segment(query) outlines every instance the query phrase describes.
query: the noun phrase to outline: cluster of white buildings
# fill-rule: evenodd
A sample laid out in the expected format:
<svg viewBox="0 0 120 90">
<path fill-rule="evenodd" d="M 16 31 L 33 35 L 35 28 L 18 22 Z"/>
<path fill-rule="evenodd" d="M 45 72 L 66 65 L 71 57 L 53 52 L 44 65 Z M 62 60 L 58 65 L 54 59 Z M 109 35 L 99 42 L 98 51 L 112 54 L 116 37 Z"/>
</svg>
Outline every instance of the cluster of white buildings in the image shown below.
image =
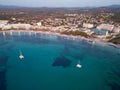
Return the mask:
<svg viewBox="0 0 120 90">
<path fill-rule="evenodd" d="M 114 25 L 106 24 L 102 24 L 98 26 L 97 25 L 97 29 L 103 30 L 101 29 L 106 30 L 112 31 L 114 29 Z"/>
<path fill-rule="evenodd" d="M 102 30 L 106 30 L 111 32 L 118 33 L 120 32 L 120 26 L 118 27 L 113 26 L 115 25 L 106 24 L 102 24 L 98 26 L 97 25 L 97 29 Z"/>
<path fill-rule="evenodd" d="M 83 27 L 86 28 L 90 28 L 88 29 L 94 28 L 94 25 L 89 23 L 83 23 Z"/>
<path fill-rule="evenodd" d="M 30 24 L 24 24 L 18 23 L 20 24 L 8 24 L 2 27 L 2 30 L 9 30 L 14 29 L 12 30 L 16 29 L 14 30 L 23 29 L 29 30 L 31 26 Z"/>
<path fill-rule="evenodd" d="M 3 30 L 49 30 L 53 32 L 57 32 L 70 31 L 75 31 L 79 30 L 77 31 L 82 30 L 84 32 L 85 32 L 89 35 L 90 35 L 95 32 L 90 29 L 94 28 L 94 24 L 87 23 L 83 23 L 82 25 L 82 29 L 80 28 L 75 24 L 76 25 L 70 24 L 66 25 L 62 25 L 55 27 L 50 25 L 48 26 L 43 26 L 41 22 L 39 22 L 34 25 L 32 25 L 24 23 L 12 24 L 8 24 L 8 21 L 6 20 L 0 20 L 0 29 Z M 100 30 L 104 30 L 109 31 L 115 33 L 120 33 L 120 26 L 118 27 L 113 26 L 115 25 L 105 24 L 100 24 L 100 25 L 96 27 L 96 28 Z M 109 34 L 107 31 L 107 36 Z"/>
<path fill-rule="evenodd" d="M 3 28 L 6 24 L 7 26 L 8 21 L 9 20 L 0 20 L 0 28 Z"/>
</svg>

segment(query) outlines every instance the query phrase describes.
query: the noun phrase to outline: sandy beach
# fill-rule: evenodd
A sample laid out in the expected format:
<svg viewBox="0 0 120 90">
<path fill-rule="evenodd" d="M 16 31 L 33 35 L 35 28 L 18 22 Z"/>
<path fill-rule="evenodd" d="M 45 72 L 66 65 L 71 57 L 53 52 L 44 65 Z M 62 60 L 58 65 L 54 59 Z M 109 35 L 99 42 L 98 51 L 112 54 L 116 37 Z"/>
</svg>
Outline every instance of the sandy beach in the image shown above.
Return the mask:
<svg viewBox="0 0 120 90">
<path fill-rule="evenodd" d="M 104 40 L 102 40 L 98 38 L 86 38 L 82 36 L 79 36 L 67 35 L 54 32 L 47 31 L 43 32 L 45 31 L 41 31 L 27 30 L 9 30 L 5 31 L 0 31 L 1 32 L 10 33 L 11 35 L 11 32 L 23 32 L 36 33 L 37 34 L 38 33 L 51 35 L 62 36 L 60 37 L 70 38 L 74 40 L 77 39 L 81 40 L 85 40 L 89 42 L 90 42 L 94 43 L 92 44 L 99 43 L 103 45 L 108 45 L 112 46 L 116 48 L 120 48 L 120 45 L 118 45 L 108 42 Z"/>
</svg>

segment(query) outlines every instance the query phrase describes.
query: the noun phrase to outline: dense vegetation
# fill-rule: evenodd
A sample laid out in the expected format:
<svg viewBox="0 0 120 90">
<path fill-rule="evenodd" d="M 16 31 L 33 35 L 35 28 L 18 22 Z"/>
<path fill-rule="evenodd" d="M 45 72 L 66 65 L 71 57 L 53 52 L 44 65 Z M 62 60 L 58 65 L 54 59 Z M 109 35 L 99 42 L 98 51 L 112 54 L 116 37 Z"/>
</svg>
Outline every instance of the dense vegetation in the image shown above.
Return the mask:
<svg viewBox="0 0 120 90">
<path fill-rule="evenodd" d="M 10 15 L 0 15 L 0 20 L 8 20 L 13 16 Z"/>
<path fill-rule="evenodd" d="M 116 44 L 120 44 L 120 34 L 116 35 L 116 37 L 108 41 L 113 43 Z"/>
<path fill-rule="evenodd" d="M 120 13 L 115 13 L 114 16 L 111 16 L 110 19 L 115 22 L 120 23 Z"/>
<path fill-rule="evenodd" d="M 78 31 L 65 31 L 61 32 L 61 34 L 72 35 L 77 36 L 78 35 L 83 36 L 87 38 L 90 36 L 86 34 L 88 33 L 86 33 L 81 31 L 76 30 Z"/>
</svg>

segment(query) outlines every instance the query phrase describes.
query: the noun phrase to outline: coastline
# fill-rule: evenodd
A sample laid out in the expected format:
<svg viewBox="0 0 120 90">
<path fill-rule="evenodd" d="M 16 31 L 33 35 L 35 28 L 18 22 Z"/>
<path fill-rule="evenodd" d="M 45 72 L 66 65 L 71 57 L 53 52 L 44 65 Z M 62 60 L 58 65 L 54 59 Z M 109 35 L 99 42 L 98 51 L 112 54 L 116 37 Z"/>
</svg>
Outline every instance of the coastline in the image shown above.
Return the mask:
<svg viewBox="0 0 120 90">
<path fill-rule="evenodd" d="M 33 30 L 6 30 L 4 31 L 0 31 L 1 32 L 34 32 L 38 33 L 51 35 L 55 35 L 68 38 L 77 39 L 81 40 L 85 40 L 89 42 L 92 42 L 93 44 L 98 43 L 106 45 L 112 46 L 116 48 L 120 48 L 120 45 L 117 45 L 113 43 L 105 41 L 106 40 L 102 40 L 98 38 L 86 38 L 82 36 L 78 35 L 79 36 L 69 35 L 63 34 L 55 32 L 47 31 L 43 31 L 35 30 L 37 31 Z"/>
</svg>

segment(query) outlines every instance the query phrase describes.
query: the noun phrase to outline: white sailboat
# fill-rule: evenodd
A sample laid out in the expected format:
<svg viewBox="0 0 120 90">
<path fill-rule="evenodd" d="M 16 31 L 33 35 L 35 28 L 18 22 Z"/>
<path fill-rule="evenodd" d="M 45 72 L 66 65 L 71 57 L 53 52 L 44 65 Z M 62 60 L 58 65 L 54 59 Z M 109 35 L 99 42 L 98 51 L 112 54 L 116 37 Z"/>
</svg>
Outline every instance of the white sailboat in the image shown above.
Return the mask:
<svg viewBox="0 0 120 90">
<path fill-rule="evenodd" d="M 24 57 L 21 51 L 20 52 L 19 58 L 22 59 L 20 60 L 24 59 Z"/>
<path fill-rule="evenodd" d="M 82 65 L 80 63 L 80 59 L 76 65 L 77 68 L 82 68 Z"/>
</svg>

